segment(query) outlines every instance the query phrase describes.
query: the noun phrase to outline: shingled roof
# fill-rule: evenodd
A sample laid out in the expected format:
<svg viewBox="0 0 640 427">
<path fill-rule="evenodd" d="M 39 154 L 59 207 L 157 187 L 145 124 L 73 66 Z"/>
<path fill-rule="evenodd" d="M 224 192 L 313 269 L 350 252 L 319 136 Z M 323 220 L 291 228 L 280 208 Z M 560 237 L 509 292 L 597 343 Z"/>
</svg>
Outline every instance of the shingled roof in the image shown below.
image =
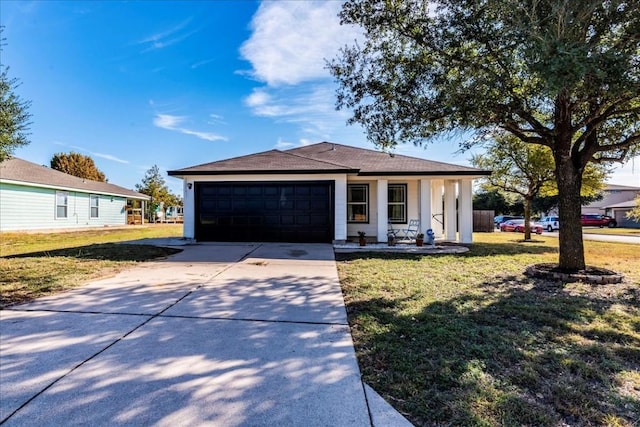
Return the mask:
<svg viewBox="0 0 640 427">
<path fill-rule="evenodd" d="M 79 191 L 79 192 L 94 193 L 125 197 L 130 199 L 149 200 L 149 196 L 109 183 L 83 179 L 40 165 L 17 158 L 11 158 L 0 163 L 0 181 L 13 181 L 28 184 L 34 186 L 42 186 Z"/>
<path fill-rule="evenodd" d="M 167 172 L 173 176 L 232 174 L 239 174 L 334 173 L 356 173 L 363 176 L 372 175 L 489 175 L 490 171 L 401 155 L 391 155 L 382 152 L 327 142 L 323 142 L 315 144 L 283 151 L 273 150 L 194 166 Z"/>
</svg>

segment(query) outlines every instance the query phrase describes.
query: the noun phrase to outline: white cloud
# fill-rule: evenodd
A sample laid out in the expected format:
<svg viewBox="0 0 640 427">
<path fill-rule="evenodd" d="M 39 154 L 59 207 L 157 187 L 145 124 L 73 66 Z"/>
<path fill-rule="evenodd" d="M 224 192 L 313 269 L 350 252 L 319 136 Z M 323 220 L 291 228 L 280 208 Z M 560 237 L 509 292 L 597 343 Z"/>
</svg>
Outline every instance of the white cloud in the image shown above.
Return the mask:
<svg viewBox="0 0 640 427">
<path fill-rule="evenodd" d="M 185 31 L 192 19 L 191 17 L 166 30 L 155 33 L 136 42 L 136 44 L 145 45 L 143 52 L 165 48 L 178 43 L 184 40 L 193 34 L 198 31 L 196 30 Z"/>
<path fill-rule="evenodd" d="M 178 132 L 183 134 L 195 136 L 201 139 L 209 141 L 219 141 L 217 140 L 227 141 L 228 138 L 211 132 L 207 132 L 192 130 L 181 126 L 181 124 L 185 122 L 186 117 L 182 116 L 177 116 L 166 114 L 157 114 L 153 120 L 153 124 L 157 127 L 164 129 Z"/>
<path fill-rule="evenodd" d="M 209 59 L 198 61 L 192 64 L 190 68 L 193 69 L 195 69 L 210 63 L 215 61 L 215 58 L 210 58 L 212 59 Z"/>
<path fill-rule="evenodd" d="M 174 130 L 179 124 L 183 122 L 185 118 L 181 116 L 176 116 L 165 114 L 157 114 L 153 121 L 154 125 L 158 127 L 170 130 Z"/>
<path fill-rule="evenodd" d="M 121 159 L 115 156 L 109 154 L 99 153 L 92 153 L 94 156 L 108 160 L 124 164 L 128 164 L 131 163 L 127 160 Z"/>
<path fill-rule="evenodd" d="M 264 82 L 269 86 L 292 85 L 311 80 L 328 78 L 329 74 L 324 60 L 334 58 L 342 46 L 353 43 L 360 33 L 355 27 L 341 26 L 337 15 L 341 8 L 342 2 L 336 1 L 314 1 L 282 2 L 266 1 L 261 4 L 251 23 L 252 35 L 242 46 L 240 50 L 242 56 L 251 63 L 253 69 L 251 74 L 257 79 Z"/>
<path fill-rule="evenodd" d="M 114 155 L 96 152 L 94 152 L 82 146 L 72 145 L 57 141 L 54 141 L 53 144 L 66 147 L 77 150 L 81 152 L 87 153 L 94 157 L 102 158 L 108 160 L 124 164 L 128 164 L 131 163 L 127 160 L 122 159 Z"/>
</svg>

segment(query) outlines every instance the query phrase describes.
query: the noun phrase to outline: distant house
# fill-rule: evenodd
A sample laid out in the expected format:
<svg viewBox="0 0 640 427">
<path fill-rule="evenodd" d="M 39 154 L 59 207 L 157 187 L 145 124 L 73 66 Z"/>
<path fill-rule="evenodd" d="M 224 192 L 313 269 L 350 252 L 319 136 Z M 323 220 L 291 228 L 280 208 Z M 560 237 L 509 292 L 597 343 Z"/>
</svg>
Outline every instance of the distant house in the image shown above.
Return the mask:
<svg viewBox="0 0 640 427">
<path fill-rule="evenodd" d="M 144 203 L 151 198 L 143 194 L 109 183 L 86 180 L 17 158 L 13 158 L 0 163 L 0 231 L 39 230 L 111 226 L 127 224 L 127 200 L 137 200 Z"/>
<path fill-rule="evenodd" d="M 624 186 L 623 185 L 607 184 L 603 191 L 604 197 L 600 200 L 591 203 L 587 205 L 582 206 L 582 214 L 608 214 L 606 211 L 607 207 L 620 203 L 633 201 L 637 195 L 640 195 L 640 187 Z"/>
<path fill-rule="evenodd" d="M 373 241 L 386 242 L 390 226 L 394 230 L 410 229 L 412 224 L 419 224 L 417 230 L 422 233 L 431 228 L 437 238 L 471 244 L 473 227 L 472 206 L 472 181 L 491 172 L 469 167 L 386 153 L 326 142 L 284 151 L 273 150 L 170 171 L 169 175 L 184 179 L 184 236 L 201 241 L 339 242 L 363 233 Z"/>
</svg>

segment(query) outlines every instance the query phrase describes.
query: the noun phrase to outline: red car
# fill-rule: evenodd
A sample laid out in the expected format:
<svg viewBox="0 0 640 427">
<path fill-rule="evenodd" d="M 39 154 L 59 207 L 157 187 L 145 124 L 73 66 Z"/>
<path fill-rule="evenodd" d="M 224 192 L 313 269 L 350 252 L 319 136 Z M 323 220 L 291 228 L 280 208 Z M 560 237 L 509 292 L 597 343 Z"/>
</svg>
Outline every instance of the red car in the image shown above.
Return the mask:
<svg viewBox="0 0 640 427">
<path fill-rule="evenodd" d="M 606 227 L 613 228 L 617 226 L 617 223 L 615 219 L 609 216 L 596 214 L 587 214 L 585 215 L 581 215 L 581 222 L 582 226 L 597 226 L 601 228 Z"/>
<path fill-rule="evenodd" d="M 517 232 L 525 232 L 525 224 L 524 220 L 510 220 L 505 222 L 500 225 L 500 230 L 506 232 L 510 231 Z M 542 234 L 543 230 L 543 225 L 538 223 L 530 222 L 531 231 L 537 234 Z"/>
</svg>

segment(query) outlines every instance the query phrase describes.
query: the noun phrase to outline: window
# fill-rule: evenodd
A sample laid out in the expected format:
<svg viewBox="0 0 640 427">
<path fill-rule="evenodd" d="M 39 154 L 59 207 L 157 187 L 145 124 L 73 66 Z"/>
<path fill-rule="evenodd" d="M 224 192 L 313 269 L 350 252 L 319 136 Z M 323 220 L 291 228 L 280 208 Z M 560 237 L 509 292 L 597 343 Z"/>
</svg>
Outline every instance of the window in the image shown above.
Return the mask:
<svg viewBox="0 0 640 427">
<path fill-rule="evenodd" d="M 68 214 L 68 193 L 61 191 L 56 191 L 56 218 L 67 218 Z"/>
<path fill-rule="evenodd" d="M 347 220 L 351 223 L 369 223 L 369 186 L 366 184 L 349 184 L 347 187 Z"/>
<path fill-rule="evenodd" d="M 407 223 L 407 184 L 388 184 L 388 219 L 390 223 Z"/>
<path fill-rule="evenodd" d="M 90 195 L 90 218 L 98 218 L 99 216 L 99 196 L 97 195 Z"/>
</svg>

